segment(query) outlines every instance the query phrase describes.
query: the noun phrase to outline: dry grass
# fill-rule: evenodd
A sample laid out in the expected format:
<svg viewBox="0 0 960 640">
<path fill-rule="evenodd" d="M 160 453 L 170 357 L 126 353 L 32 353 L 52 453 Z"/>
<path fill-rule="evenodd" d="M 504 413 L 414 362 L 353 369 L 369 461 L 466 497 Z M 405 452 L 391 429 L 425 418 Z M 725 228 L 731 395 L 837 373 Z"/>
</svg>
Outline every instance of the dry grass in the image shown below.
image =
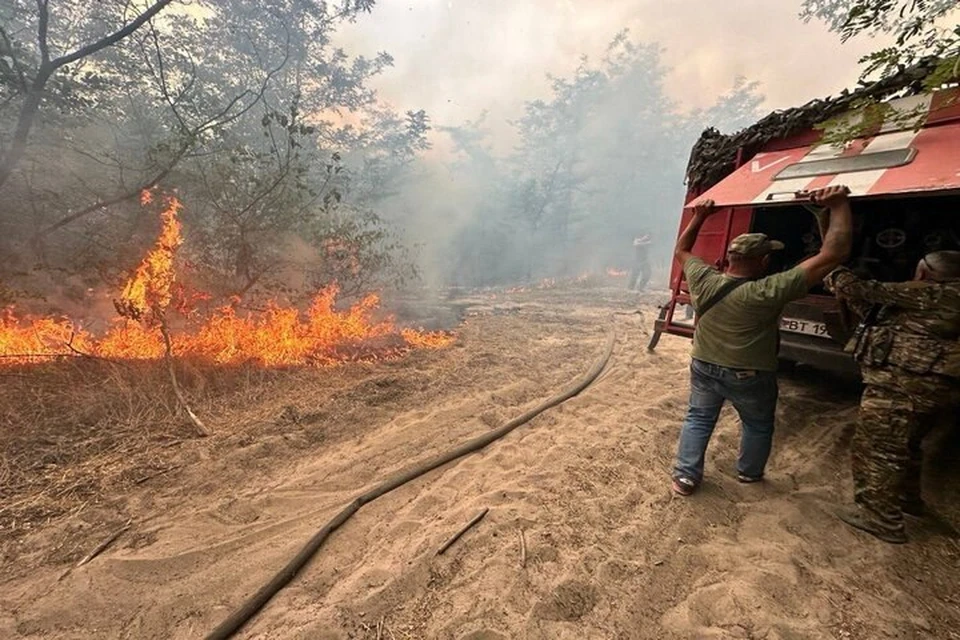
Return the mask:
<svg viewBox="0 0 960 640">
<path fill-rule="evenodd" d="M 0 368 L 0 542 L 109 496 L 158 476 L 182 464 L 177 445 L 196 439 L 196 430 L 179 406 L 164 361 L 118 361 L 78 357 L 44 363 Z M 254 364 L 229 366 L 179 359 L 176 363 L 177 379 L 192 408 L 204 419 L 214 415 L 215 442 L 242 437 L 242 427 L 290 418 L 281 414 L 287 404 L 297 414 L 294 399 L 300 390 L 313 394 L 342 375 L 363 374 L 354 367 L 268 369 Z M 411 350 L 399 336 L 386 336 L 340 347 L 335 357 L 345 363 L 396 360 Z"/>
<path fill-rule="evenodd" d="M 97 500 L 121 487 L 144 481 L 176 464 L 173 446 L 193 437 L 195 432 L 179 409 L 163 362 L 119 362 L 73 358 L 58 362 L 0 369 L 0 538 L 12 536 Z M 271 371 L 251 366 L 225 368 L 178 361 L 176 370 L 182 387 L 199 410 L 285 374 L 281 371 Z"/>
</svg>

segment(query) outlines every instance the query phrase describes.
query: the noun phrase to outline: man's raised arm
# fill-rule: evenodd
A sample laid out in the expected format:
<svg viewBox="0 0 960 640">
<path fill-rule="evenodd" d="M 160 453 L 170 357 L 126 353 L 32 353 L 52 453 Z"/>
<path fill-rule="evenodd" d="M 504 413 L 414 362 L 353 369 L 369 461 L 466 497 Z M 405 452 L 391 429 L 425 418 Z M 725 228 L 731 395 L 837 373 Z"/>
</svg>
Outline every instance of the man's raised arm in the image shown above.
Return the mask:
<svg viewBox="0 0 960 640">
<path fill-rule="evenodd" d="M 714 202 L 711 200 L 704 200 L 697 202 L 694 206 L 693 216 L 687 226 L 678 239 L 675 249 L 675 257 L 683 268 L 687 261 L 694 257 L 691 252 L 703 223 L 714 211 Z"/>
<path fill-rule="evenodd" d="M 808 286 L 812 287 L 822 281 L 824 277 L 847 260 L 851 254 L 853 236 L 852 221 L 852 213 L 848 197 L 849 189 L 844 186 L 833 186 L 806 193 L 814 204 L 825 206 L 830 211 L 826 223 L 827 229 L 823 234 L 822 245 L 818 254 L 802 262 L 799 266 L 805 273 Z M 818 218 L 822 229 L 825 220 Z"/>
</svg>

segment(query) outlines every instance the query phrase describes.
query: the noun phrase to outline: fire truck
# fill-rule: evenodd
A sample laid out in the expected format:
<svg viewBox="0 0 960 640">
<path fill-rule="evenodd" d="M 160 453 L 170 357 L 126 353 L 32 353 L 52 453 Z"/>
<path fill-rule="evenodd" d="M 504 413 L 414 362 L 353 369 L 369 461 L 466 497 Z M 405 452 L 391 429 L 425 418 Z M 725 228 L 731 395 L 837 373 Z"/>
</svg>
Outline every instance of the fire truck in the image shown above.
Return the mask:
<svg viewBox="0 0 960 640">
<path fill-rule="evenodd" d="M 708 130 L 694 149 L 688 169 L 688 192 L 679 227 L 686 228 L 695 200 L 711 198 L 718 208 L 702 228 L 693 253 L 722 269 L 729 240 L 744 232 L 761 232 L 784 243 L 786 248 L 773 257 L 772 272 L 788 269 L 819 250 L 821 240 L 814 216 L 798 193 L 831 185 L 847 185 L 851 191 L 855 238 L 849 266 L 864 275 L 882 281 L 909 281 L 920 258 L 928 252 L 945 249 L 960 250 L 960 89 L 948 89 L 889 100 L 875 106 L 870 119 L 863 109 L 829 116 L 834 126 L 861 122 L 861 126 L 848 129 L 859 137 L 839 143 L 825 141 L 824 128 L 816 126 L 816 118 L 829 111 L 824 100 L 785 112 L 775 112 L 756 125 L 731 137 Z M 857 372 L 856 364 L 842 349 L 855 327 L 836 299 L 820 286 L 806 297 L 787 306 L 781 320 L 781 361 L 804 363 L 829 370 Z M 674 261 L 670 280 L 671 298 L 660 310 L 648 349 L 653 350 L 663 333 L 692 338 L 697 320 L 680 266 Z"/>
</svg>

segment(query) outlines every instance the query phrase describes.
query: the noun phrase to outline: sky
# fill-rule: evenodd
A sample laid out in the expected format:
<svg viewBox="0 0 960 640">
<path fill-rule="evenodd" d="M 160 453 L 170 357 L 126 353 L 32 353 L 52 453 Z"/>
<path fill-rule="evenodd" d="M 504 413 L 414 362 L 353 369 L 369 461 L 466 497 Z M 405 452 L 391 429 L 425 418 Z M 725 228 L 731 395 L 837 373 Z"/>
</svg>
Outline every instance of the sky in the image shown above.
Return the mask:
<svg viewBox="0 0 960 640">
<path fill-rule="evenodd" d="M 342 28 L 336 42 L 352 54 L 372 55 L 383 50 L 395 57 L 395 67 L 374 83 L 384 100 L 401 110 L 425 108 L 435 124 L 456 125 L 476 117 L 485 109 L 496 133 L 498 124 L 519 115 L 524 101 L 547 96 L 549 84 L 545 74 L 570 75 L 582 54 L 597 59 L 618 31 L 627 28 L 635 40 L 660 43 L 665 49 L 664 59 L 671 71 L 666 83 L 670 95 L 686 108 L 709 105 L 741 75 L 760 82 L 769 109 L 793 106 L 814 98 L 832 94 L 854 84 L 858 76 L 858 58 L 879 45 L 869 40 L 844 44 L 821 23 L 802 23 L 799 0 L 379 0 L 373 12 Z"/>
</svg>

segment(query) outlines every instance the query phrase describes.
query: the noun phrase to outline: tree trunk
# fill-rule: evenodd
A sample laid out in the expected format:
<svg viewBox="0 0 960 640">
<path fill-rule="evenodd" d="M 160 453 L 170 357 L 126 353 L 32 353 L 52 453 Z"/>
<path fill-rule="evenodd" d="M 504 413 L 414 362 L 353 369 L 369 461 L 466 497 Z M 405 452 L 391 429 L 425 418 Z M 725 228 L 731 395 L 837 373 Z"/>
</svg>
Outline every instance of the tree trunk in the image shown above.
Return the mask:
<svg viewBox="0 0 960 640">
<path fill-rule="evenodd" d="M 53 68 L 49 65 L 42 65 L 37 76 L 31 85 L 22 105 L 14 135 L 9 149 L 0 160 L 0 189 L 12 174 L 14 169 L 20 161 L 25 153 L 30 132 L 39 110 L 46 84 L 53 72 Z"/>
</svg>

